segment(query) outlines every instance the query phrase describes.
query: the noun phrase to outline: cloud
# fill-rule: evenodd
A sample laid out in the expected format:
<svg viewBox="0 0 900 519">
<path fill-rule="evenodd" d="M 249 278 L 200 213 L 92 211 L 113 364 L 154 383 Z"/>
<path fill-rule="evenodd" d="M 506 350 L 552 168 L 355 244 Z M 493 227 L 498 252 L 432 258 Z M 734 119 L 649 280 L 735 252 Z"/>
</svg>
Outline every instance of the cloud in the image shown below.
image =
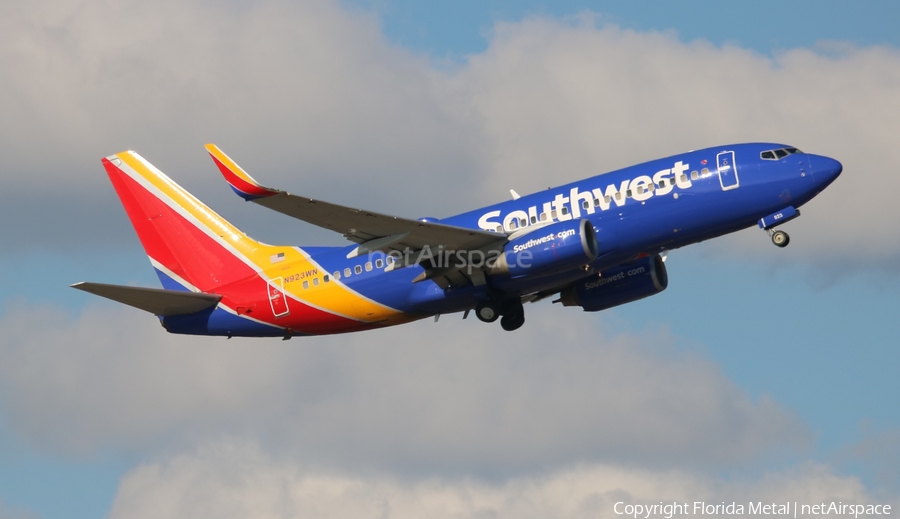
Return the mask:
<svg viewBox="0 0 900 519">
<path fill-rule="evenodd" d="M 548 305 L 532 306 L 523 333 L 510 334 L 476 321 L 444 320 L 346 336 L 298 339 L 288 342 L 187 338 L 165 335 L 153 318 L 126 308 L 92 307 L 75 319 L 53 308 L 25 308 L 7 312 L 0 321 L 0 396 L 11 425 L 43 451 L 85 456 L 111 451 L 135 453 L 188 446 L 222 435 L 259 439 L 276 452 L 317 466 L 388 470 L 403 474 L 477 474 L 501 477 L 583 461 L 601 460 L 655 467 L 687 466 L 701 468 L 754 466 L 781 454 L 797 454 L 809 446 L 809 430 L 796 416 L 767 397 L 754 402 L 707 361 L 674 345 L 676 339 L 663 330 L 634 336 L 613 333 L 594 317 Z"/>
<path fill-rule="evenodd" d="M 94 216 L 80 215 L 79 223 L 99 230 L 80 239 L 84 248 L 119 238 L 103 222 L 123 218 L 98 158 L 127 148 L 136 149 L 187 188 L 203 187 L 211 201 L 239 205 L 217 174 L 201 145 L 214 140 L 265 182 L 296 192 L 413 216 L 436 206 L 446 214 L 452 206 L 441 201 L 461 199 L 479 171 L 470 151 L 479 144 L 437 72 L 429 68 L 426 59 L 386 43 L 374 17 L 343 10 L 335 2 L 262 1 L 249 6 L 171 1 L 74 4 L 52 0 L 2 8 L 0 24 L 0 107 L 7 123 L 0 130 L 0 151 L 4 155 L 2 211 L 18 221 L 38 220 L 36 226 L 8 227 L 2 231 L 26 247 L 46 247 L 39 238 L 55 243 L 66 231 L 39 218 L 48 205 L 79 214 L 79 207 L 90 207 Z M 435 194 L 430 204 L 415 203 L 424 191 Z"/>
<path fill-rule="evenodd" d="M 858 504 L 877 503 L 854 478 L 837 476 L 821 465 L 803 464 L 783 472 L 769 473 L 755 479 L 726 482 L 683 470 L 657 471 L 624 467 L 611 464 L 589 464 L 552 471 L 539 476 L 523 476 L 497 483 L 469 478 L 431 478 L 408 480 L 378 474 L 354 475 L 318 472 L 272 457 L 254 444 L 224 441 L 191 452 L 179 454 L 133 468 L 122 480 L 110 516 L 115 519 L 183 517 L 333 517 L 450 518 L 477 517 L 506 518 L 569 518 L 624 517 L 614 512 L 615 503 L 651 505 L 676 502 L 692 505 L 688 515 L 692 515 L 694 500 L 713 505 L 736 502 L 747 508 L 750 501 L 767 503 L 793 501 L 814 504 L 833 501 Z"/>
<path fill-rule="evenodd" d="M 2 214 L 30 224 L 4 227 L 3 234 L 26 247 L 91 247 L 119 242 L 128 227 L 106 223 L 124 219 L 96 159 L 124 148 L 135 148 L 173 177 L 266 241 L 290 241 L 296 234 L 284 234 L 283 217 L 246 209 L 225 189 L 199 145 L 214 140 L 264 182 L 299 193 L 405 216 L 445 216 L 505 198 L 508 187 L 525 193 L 684 150 L 739 141 L 765 140 L 789 143 L 842 160 L 846 173 L 787 228 L 795 233 L 793 246 L 776 256 L 759 234 L 743 233 L 720 241 L 713 253 L 775 263 L 792 262 L 834 269 L 889 271 L 900 255 L 892 194 L 899 186 L 890 166 L 900 159 L 891 137 L 900 133 L 900 120 L 884 108 L 900 102 L 900 53 L 885 47 L 857 48 L 827 41 L 816 49 L 793 49 L 769 57 L 731 46 L 718 47 L 701 40 L 683 42 L 674 33 L 625 31 L 591 14 L 563 21 L 540 17 L 496 25 L 487 50 L 450 69 L 387 42 L 373 16 L 323 1 L 297 4 L 272 0 L 249 5 L 174 2 L 71 5 L 50 0 L 5 9 L 0 24 L 0 107 L 9 122 L 0 132 L 5 163 Z M 97 232 L 65 241 L 71 230 L 40 216 L 50 204 Z"/>
<path fill-rule="evenodd" d="M 843 447 L 836 457 L 841 465 L 855 467 L 870 475 L 870 486 L 878 492 L 886 495 L 893 494 L 900 494 L 900 429 L 896 428 L 884 430 L 875 430 L 870 423 L 864 423 L 862 429 L 863 439 L 856 443 Z"/>
<path fill-rule="evenodd" d="M 7 505 L 0 499 L 0 519 L 39 519 L 39 516 L 31 511 L 20 507 L 12 507 Z"/>
<path fill-rule="evenodd" d="M 731 46 L 715 47 L 704 41 L 681 42 L 674 33 L 635 32 L 601 24 L 590 15 L 568 23 L 542 18 L 499 24 L 487 52 L 473 57 L 458 81 L 472 86 L 473 104 L 483 117 L 490 172 L 487 192 L 500 192 L 507 186 L 522 187 L 521 193 L 690 149 L 742 141 L 773 141 L 793 144 L 804 150 L 839 158 L 846 168 L 843 176 L 803 211 L 806 216 L 787 227 L 796 231 L 795 245 L 776 258 L 760 236 L 743 233 L 718 242 L 717 253 L 771 261 L 789 260 L 829 268 L 891 268 L 900 255 L 893 196 L 900 183 L 888 165 L 900 161 L 900 153 L 889 137 L 900 134 L 900 120 L 884 107 L 900 103 L 900 53 L 893 48 L 858 48 L 824 43 L 820 49 L 794 49 L 769 57 Z"/>
</svg>

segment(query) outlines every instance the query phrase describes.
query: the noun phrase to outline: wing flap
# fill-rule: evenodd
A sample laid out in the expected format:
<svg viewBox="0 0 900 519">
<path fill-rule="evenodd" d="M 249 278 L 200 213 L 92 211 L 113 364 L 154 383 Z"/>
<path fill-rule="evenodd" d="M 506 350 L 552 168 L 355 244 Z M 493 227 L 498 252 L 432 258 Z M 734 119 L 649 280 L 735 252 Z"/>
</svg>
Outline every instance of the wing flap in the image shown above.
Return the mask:
<svg viewBox="0 0 900 519">
<path fill-rule="evenodd" d="M 168 316 L 194 313 L 215 306 L 222 299 L 222 295 L 150 288 L 125 286 L 86 282 L 81 282 L 70 286 L 77 289 L 146 311 L 159 316 Z"/>
</svg>

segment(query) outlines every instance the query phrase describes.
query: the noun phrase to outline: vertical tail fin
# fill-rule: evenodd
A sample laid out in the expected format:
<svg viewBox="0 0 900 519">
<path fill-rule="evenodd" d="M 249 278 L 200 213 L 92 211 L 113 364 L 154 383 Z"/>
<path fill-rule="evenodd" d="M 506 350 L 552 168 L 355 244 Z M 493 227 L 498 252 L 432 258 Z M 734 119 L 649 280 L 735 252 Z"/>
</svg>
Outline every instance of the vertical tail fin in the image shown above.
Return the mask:
<svg viewBox="0 0 900 519">
<path fill-rule="evenodd" d="M 276 248 L 262 244 L 250 238 L 174 182 L 167 176 L 132 150 L 103 158 L 102 162 L 147 254 L 165 288 L 209 292 L 218 287 L 253 276 L 260 270 L 251 259 Z"/>
</svg>

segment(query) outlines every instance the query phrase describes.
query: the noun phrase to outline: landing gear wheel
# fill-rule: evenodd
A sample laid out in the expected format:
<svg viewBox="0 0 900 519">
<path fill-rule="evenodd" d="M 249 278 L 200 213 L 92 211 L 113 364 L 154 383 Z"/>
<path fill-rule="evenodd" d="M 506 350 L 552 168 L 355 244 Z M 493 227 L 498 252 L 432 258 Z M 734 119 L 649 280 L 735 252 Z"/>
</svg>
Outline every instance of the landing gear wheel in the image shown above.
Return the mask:
<svg viewBox="0 0 900 519">
<path fill-rule="evenodd" d="M 513 331 L 521 327 L 524 323 L 524 309 L 520 301 L 516 299 L 516 300 L 508 302 L 503 309 L 503 316 L 501 320 L 501 327 L 506 331 Z"/>
<path fill-rule="evenodd" d="M 496 305 L 491 302 L 481 302 L 476 307 L 475 311 L 477 318 L 483 322 L 490 323 L 494 322 L 500 317 L 500 313 L 497 308 Z"/>
<path fill-rule="evenodd" d="M 790 239 L 789 235 L 785 232 L 780 230 L 774 232 L 771 237 L 773 244 L 777 246 L 782 248 L 786 247 L 789 243 Z"/>
<path fill-rule="evenodd" d="M 519 328 L 523 325 L 525 320 L 524 316 L 524 312 L 519 312 L 505 315 L 501 318 L 501 327 L 506 331 L 513 331 Z"/>
</svg>

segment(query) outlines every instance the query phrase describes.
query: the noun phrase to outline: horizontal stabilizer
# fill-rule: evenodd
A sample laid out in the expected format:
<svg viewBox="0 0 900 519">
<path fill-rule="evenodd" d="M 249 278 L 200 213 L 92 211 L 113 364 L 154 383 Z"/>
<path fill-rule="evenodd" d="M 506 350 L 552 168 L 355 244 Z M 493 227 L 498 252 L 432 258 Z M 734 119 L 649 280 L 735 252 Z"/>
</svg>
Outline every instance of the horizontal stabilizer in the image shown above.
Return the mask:
<svg viewBox="0 0 900 519">
<path fill-rule="evenodd" d="M 77 289 L 103 297 L 161 316 L 168 316 L 194 313 L 215 306 L 222 299 L 221 295 L 149 288 L 125 286 L 85 282 L 81 282 L 70 286 Z"/>
</svg>

